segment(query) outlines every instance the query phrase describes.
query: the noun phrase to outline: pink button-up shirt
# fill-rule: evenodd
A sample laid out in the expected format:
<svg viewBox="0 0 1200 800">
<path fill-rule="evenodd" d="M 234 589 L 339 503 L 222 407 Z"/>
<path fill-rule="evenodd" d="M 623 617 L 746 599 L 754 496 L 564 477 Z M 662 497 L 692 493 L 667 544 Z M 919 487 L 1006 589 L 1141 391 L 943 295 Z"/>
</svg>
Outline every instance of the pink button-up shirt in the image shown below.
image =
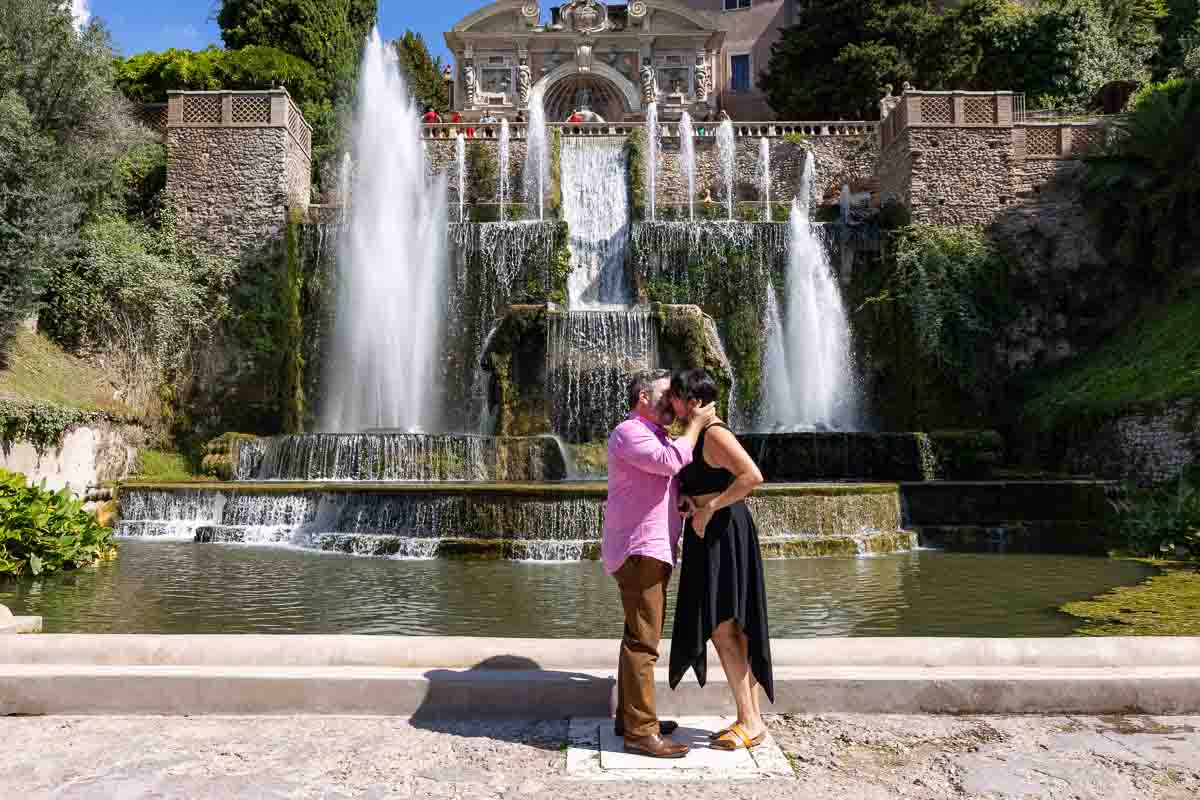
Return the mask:
<svg viewBox="0 0 1200 800">
<path fill-rule="evenodd" d="M 675 476 L 693 460 L 692 446 L 671 441 L 663 428 L 636 413 L 616 427 L 610 435 L 608 445 L 608 493 L 602 542 L 602 560 L 607 574 L 615 573 L 628 557 L 635 555 L 651 557 L 671 565 L 675 563 L 683 525 L 677 510 L 678 486 Z"/>
</svg>

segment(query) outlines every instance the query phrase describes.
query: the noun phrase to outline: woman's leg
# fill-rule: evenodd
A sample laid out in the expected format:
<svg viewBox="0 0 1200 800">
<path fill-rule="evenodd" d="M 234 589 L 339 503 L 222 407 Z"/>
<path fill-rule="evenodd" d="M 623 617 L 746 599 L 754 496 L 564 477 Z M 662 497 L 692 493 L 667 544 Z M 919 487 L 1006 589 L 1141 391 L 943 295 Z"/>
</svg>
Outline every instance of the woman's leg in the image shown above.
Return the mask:
<svg viewBox="0 0 1200 800">
<path fill-rule="evenodd" d="M 713 631 L 712 638 L 734 697 L 737 710 L 737 722 L 752 739 L 765 731 L 765 725 L 758 710 L 756 684 L 750 672 L 748 660 L 748 640 L 738 627 L 736 621 L 728 620 L 720 625 Z"/>
</svg>

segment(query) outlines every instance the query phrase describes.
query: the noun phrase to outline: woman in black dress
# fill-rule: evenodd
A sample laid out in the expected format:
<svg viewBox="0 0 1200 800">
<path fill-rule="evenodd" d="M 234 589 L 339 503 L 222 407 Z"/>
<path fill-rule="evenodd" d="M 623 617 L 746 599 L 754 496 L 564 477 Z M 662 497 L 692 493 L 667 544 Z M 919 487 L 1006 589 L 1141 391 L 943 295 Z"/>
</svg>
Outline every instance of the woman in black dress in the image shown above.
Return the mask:
<svg viewBox="0 0 1200 800">
<path fill-rule="evenodd" d="M 759 703 L 759 685 L 773 704 L 774 693 L 763 567 L 756 526 L 743 500 L 763 481 L 761 472 L 727 426 L 718 419 L 701 433 L 694 450 L 692 463 L 680 472 L 680 496 L 689 519 L 685 533 L 670 658 L 670 686 L 675 688 L 690 667 L 702 687 L 706 683 L 707 641 L 713 640 L 737 706 L 737 723 L 713 735 L 713 748 L 730 750 L 755 747 L 765 739 L 766 730 Z M 717 389 L 714 380 L 703 370 L 689 370 L 673 376 L 670 398 L 676 418 L 687 419 L 695 408 L 716 401 Z"/>
</svg>

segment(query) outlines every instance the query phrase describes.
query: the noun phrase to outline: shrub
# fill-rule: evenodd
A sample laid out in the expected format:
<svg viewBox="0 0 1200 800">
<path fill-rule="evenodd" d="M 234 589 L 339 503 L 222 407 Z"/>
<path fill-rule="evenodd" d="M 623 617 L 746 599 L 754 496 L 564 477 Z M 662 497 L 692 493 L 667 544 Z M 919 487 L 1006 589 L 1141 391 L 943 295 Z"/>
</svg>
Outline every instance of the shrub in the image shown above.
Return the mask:
<svg viewBox="0 0 1200 800">
<path fill-rule="evenodd" d="M 1183 477 L 1177 482 L 1138 495 L 1131 500 L 1114 501 L 1119 521 L 1119 539 L 1129 554 L 1173 559 L 1180 554 L 1195 561 L 1200 561 L 1200 485 Z"/>
<path fill-rule="evenodd" d="M 895 302 L 900 304 L 910 317 L 918 351 L 944 375 L 965 390 L 980 395 L 990 387 L 990 372 L 986 349 L 1011 309 L 1003 286 L 1004 264 L 981 229 L 915 225 L 898 230 L 895 235 L 895 264 L 882 292 L 866 302 Z"/>
<path fill-rule="evenodd" d="M 43 485 L 36 487 L 29 485 L 25 476 L 0 469 L 0 575 L 20 576 L 27 573 L 36 576 L 84 566 L 115 555 L 111 529 L 101 525 L 68 490 L 51 492 Z"/>
</svg>

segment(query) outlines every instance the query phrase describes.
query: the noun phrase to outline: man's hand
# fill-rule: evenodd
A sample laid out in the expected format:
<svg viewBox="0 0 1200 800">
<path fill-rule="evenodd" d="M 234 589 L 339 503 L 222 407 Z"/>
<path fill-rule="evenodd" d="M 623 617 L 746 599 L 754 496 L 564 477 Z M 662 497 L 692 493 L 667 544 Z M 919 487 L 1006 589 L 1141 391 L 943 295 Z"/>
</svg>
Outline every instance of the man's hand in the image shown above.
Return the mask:
<svg viewBox="0 0 1200 800">
<path fill-rule="evenodd" d="M 696 506 L 693 497 L 684 495 L 680 498 L 678 509 L 682 518 L 686 519 L 692 516 L 696 509 Z"/>
<path fill-rule="evenodd" d="M 689 421 L 689 429 L 697 433 L 702 430 L 714 421 L 717 415 L 716 403 L 711 403 L 707 405 L 698 407 L 692 412 Z"/>
</svg>

